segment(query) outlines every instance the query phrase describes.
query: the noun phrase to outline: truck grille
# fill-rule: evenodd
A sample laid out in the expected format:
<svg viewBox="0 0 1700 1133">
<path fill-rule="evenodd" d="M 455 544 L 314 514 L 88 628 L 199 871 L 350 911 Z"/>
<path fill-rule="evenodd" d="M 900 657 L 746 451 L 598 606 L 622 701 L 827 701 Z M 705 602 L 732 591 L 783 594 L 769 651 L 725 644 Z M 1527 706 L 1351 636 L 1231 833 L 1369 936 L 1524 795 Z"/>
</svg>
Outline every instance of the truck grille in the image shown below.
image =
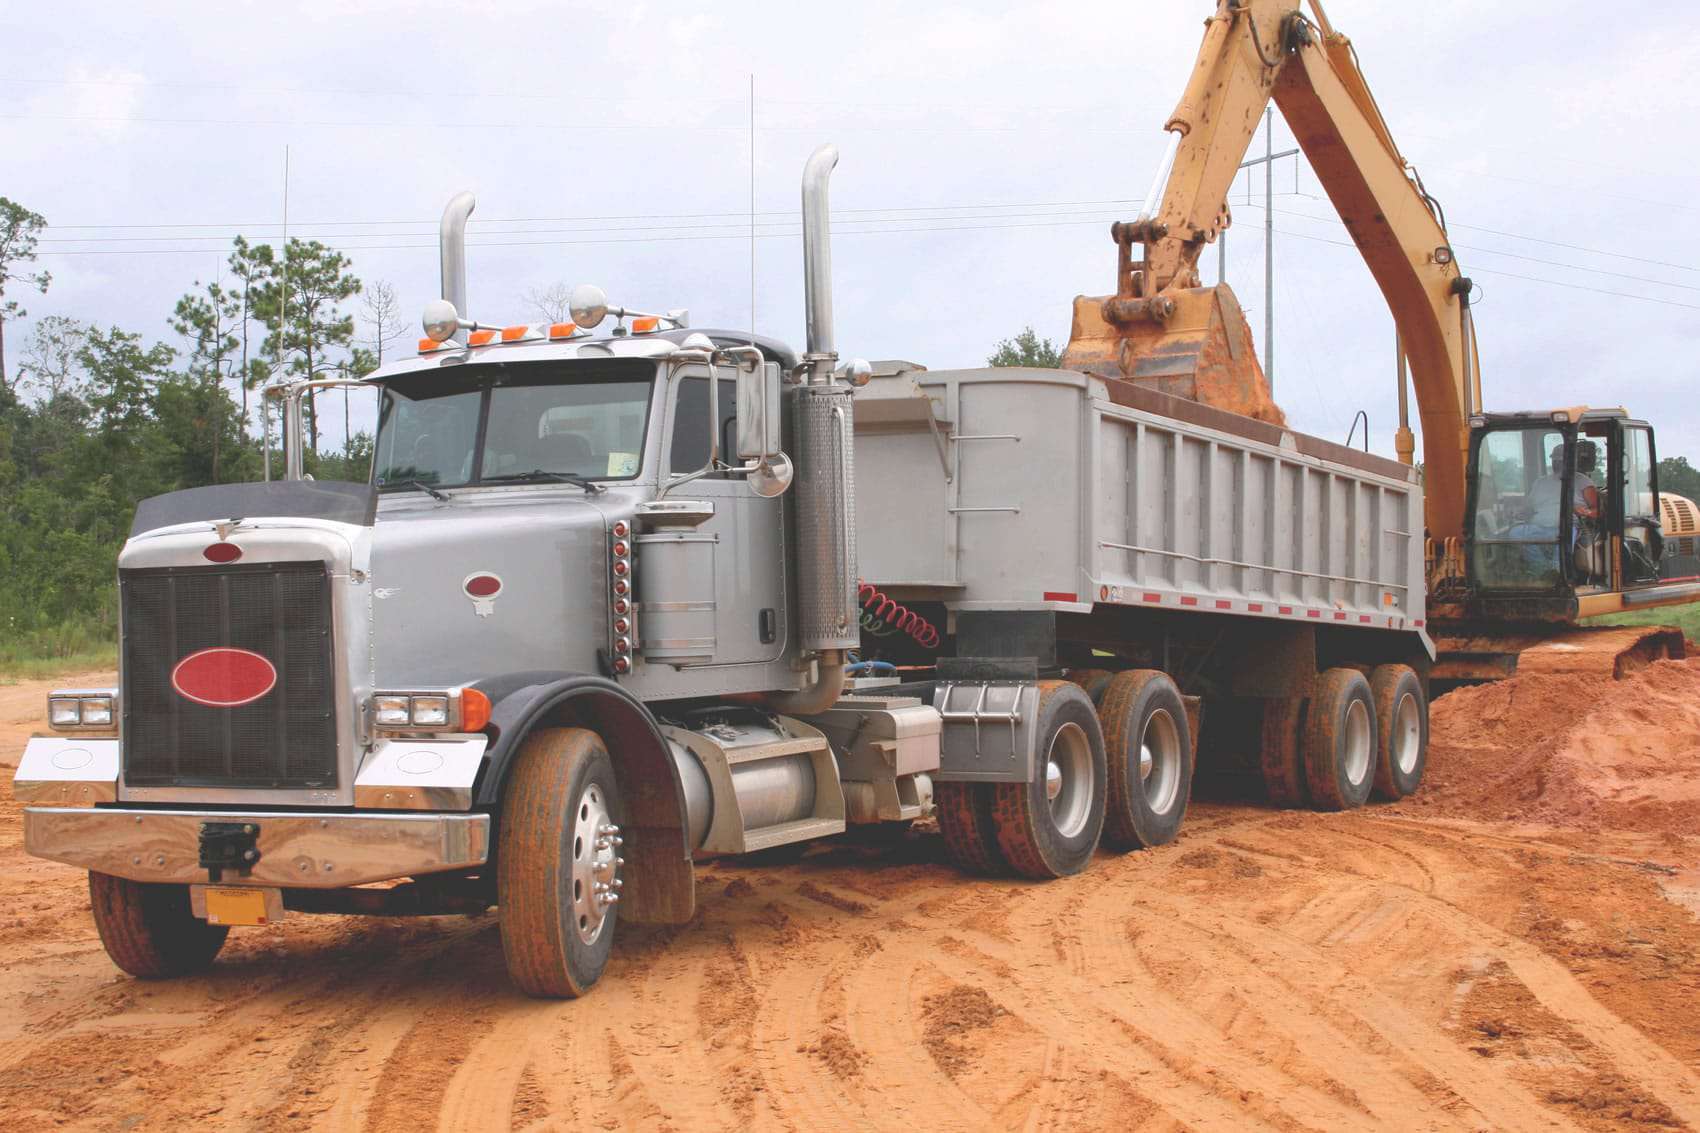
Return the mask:
<svg viewBox="0 0 1700 1133">
<path fill-rule="evenodd" d="M 190 786 L 256 788 L 331 788 L 337 784 L 329 574 L 323 562 L 285 562 L 215 568 L 164 568 L 120 571 L 124 782 L 133 786 Z M 254 701 L 227 707 L 190 700 L 173 680 L 179 664 L 197 652 L 221 647 L 257 653 L 275 669 L 275 683 Z"/>
</svg>

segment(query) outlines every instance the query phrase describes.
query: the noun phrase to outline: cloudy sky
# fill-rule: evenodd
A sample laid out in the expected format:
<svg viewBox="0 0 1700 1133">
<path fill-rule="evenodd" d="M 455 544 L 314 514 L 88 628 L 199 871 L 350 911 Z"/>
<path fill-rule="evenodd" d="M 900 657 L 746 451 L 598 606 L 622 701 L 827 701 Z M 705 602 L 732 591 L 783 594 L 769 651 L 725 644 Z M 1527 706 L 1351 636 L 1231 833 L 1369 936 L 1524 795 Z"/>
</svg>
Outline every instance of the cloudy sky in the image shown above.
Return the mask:
<svg viewBox="0 0 1700 1133">
<path fill-rule="evenodd" d="M 1113 287 L 1109 220 L 1132 217 L 1153 170 L 1212 0 L 953 6 L 867 0 L 856 4 L 589 5 L 372 0 L 354 3 L 16 3 L 0 10 L 0 38 L 11 46 L 0 88 L 0 192 L 48 217 L 41 263 L 55 274 L 46 297 L 25 297 L 32 317 L 56 313 L 171 338 L 165 319 L 178 295 L 217 272 L 234 233 L 274 240 L 282 229 L 285 147 L 290 148 L 289 230 L 347 250 L 363 279 L 393 282 L 409 320 L 436 291 L 435 222 L 447 197 L 465 187 L 479 195 L 469 248 L 471 313 L 493 323 L 535 318 L 521 296 L 533 287 L 593 280 L 633 308 L 690 307 L 695 325 L 749 325 L 750 81 L 755 76 L 756 326 L 800 346 L 803 326 L 796 180 L 809 151 L 829 140 L 843 152 L 833 188 L 839 350 L 942 367 L 979 364 L 998 340 L 1029 324 L 1062 344 L 1074 295 Z M 1694 153 L 1700 96 L 1700 9 L 1670 0 L 1642 0 L 1605 19 L 1599 5 L 1563 0 L 1328 1 L 1329 16 L 1352 40 L 1397 139 L 1446 208 L 1463 266 L 1483 288 L 1477 315 L 1490 408 L 1622 403 L 1658 425 L 1661 454 L 1700 457 L 1700 416 L 1690 358 L 1700 319 L 1700 201 Z M 1375 447 L 1391 455 L 1394 402 L 1391 320 L 1308 166 L 1288 159 L 1276 171 L 1276 391 L 1296 427 L 1342 440 L 1358 408 L 1369 412 Z M 1227 272 L 1261 339 L 1264 307 L 1262 182 L 1236 193 Z M 28 330 L 7 328 L 12 365 Z M 1276 148 L 1293 145 L 1277 118 Z"/>
</svg>

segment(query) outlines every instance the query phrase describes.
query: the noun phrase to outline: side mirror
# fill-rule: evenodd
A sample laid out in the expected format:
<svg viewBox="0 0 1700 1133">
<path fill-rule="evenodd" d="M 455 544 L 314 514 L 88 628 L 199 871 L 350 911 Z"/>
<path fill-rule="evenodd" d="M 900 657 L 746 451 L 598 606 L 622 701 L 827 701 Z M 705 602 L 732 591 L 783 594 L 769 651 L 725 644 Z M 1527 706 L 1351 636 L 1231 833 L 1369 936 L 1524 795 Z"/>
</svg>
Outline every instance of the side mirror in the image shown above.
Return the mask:
<svg viewBox="0 0 1700 1133">
<path fill-rule="evenodd" d="M 597 327 L 606 317 L 608 313 L 607 295 L 602 288 L 592 284 L 580 284 L 573 288 L 569 297 L 569 310 L 571 319 L 576 325 L 589 329 Z"/>
<path fill-rule="evenodd" d="M 751 369 L 738 368 L 736 379 L 737 415 L 737 457 L 741 460 L 760 459 L 780 453 L 780 427 L 779 384 L 777 366 L 771 363 L 763 363 Z"/>
</svg>

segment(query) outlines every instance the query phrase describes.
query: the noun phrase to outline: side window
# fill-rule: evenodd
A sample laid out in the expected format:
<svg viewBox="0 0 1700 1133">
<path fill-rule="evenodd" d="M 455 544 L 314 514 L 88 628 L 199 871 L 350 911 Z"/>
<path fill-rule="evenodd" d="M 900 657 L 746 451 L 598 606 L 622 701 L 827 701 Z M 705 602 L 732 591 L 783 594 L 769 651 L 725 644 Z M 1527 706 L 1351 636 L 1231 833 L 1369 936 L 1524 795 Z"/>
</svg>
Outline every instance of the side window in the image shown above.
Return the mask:
<svg viewBox="0 0 1700 1133">
<path fill-rule="evenodd" d="M 709 408 L 707 378 L 685 378 L 678 384 L 669 453 L 669 471 L 674 474 L 694 471 L 706 464 L 709 456 L 708 422 Z M 730 463 L 728 446 L 736 443 L 736 385 L 734 381 L 722 380 L 718 382 L 720 454 L 722 463 Z M 717 478 L 725 474 L 713 473 Z"/>
<path fill-rule="evenodd" d="M 1650 431 L 1644 428 L 1632 428 L 1625 431 L 1624 456 L 1625 460 L 1624 477 L 1625 486 L 1624 513 L 1625 517 L 1652 518 L 1658 514 L 1655 496 L 1653 456 Z"/>
</svg>

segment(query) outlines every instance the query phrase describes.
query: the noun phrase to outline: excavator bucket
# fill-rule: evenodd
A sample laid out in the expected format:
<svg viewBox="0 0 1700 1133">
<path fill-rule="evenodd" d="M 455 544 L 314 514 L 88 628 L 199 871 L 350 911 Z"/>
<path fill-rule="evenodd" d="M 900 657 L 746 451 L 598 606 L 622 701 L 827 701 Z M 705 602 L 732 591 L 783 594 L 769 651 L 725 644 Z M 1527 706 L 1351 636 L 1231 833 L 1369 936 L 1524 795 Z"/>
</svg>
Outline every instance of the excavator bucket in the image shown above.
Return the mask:
<svg viewBox="0 0 1700 1133">
<path fill-rule="evenodd" d="M 1455 684 L 1497 681 L 1516 675 L 1590 675 L 1603 680 L 1620 679 L 1657 660 L 1685 658 L 1686 642 L 1681 630 L 1658 626 L 1548 627 L 1524 631 L 1481 628 L 1481 632 L 1439 632 L 1434 639 L 1437 657 L 1430 676 L 1434 681 Z"/>
<path fill-rule="evenodd" d="M 1269 384 L 1258 361 L 1249 326 L 1231 289 L 1225 285 L 1171 291 L 1164 296 L 1165 305 L 1158 314 L 1139 313 L 1113 321 L 1109 316 L 1128 306 L 1113 297 L 1076 297 L 1070 341 L 1061 362 L 1063 368 L 1128 382 L 1284 427 L 1287 419 L 1272 398 Z"/>
</svg>

